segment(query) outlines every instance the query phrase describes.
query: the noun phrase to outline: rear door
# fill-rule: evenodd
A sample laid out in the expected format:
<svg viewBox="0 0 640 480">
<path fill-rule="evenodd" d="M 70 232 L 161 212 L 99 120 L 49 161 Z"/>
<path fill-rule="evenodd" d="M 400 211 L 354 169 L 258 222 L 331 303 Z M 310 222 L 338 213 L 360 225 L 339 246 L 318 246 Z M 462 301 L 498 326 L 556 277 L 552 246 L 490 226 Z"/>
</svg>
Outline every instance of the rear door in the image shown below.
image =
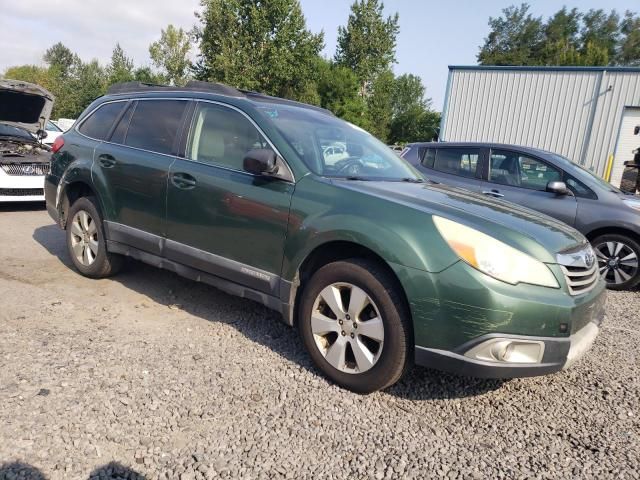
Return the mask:
<svg viewBox="0 0 640 480">
<path fill-rule="evenodd" d="M 94 182 L 99 183 L 108 202 L 110 212 L 106 224 L 110 240 L 124 243 L 157 255 L 161 254 L 161 238 L 166 235 L 165 224 L 168 171 L 178 147 L 178 134 L 188 102 L 184 100 L 156 99 L 140 99 L 129 103 L 120 116 L 108 140 L 97 146 L 94 158 Z"/>
<path fill-rule="evenodd" d="M 239 110 L 219 103 L 209 102 L 197 102 L 185 144 L 185 155 L 174 162 L 170 170 L 167 203 L 167 233 L 166 254 L 168 258 L 212 274 L 272 295 L 277 296 L 292 193 L 294 189 L 293 179 L 268 178 L 251 174 L 243 170 L 243 159 L 248 151 L 254 149 L 272 149 L 271 145 L 250 119 Z M 283 162 L 279 167 L 281 172 L 289 172 Z"/>
<path fill-rule="evenodd" d="M 439 147 L 421 147 L 418 151 L 418 169 L 423 172 L 428 179 L 441 183 L 467 189 L 476 192 L 480 192 L 484 184 L 481 170 L 483 149 L 478 147 Z"/>
<path fill-rule="evenodd" d="M 503 149 L 491 149 L 489 155 L 487 181 L 481 190 L 487 195 L 503 199 L 541 212 L 558 219 L 570 225 L 574 225 L 576 216 L 577 204 L 575 196 L 569 195 L 559 195 L 545 191 L 549 181 L 564 181 L 562 170 L 541 159 L 515 150 Z"/>
</svg>

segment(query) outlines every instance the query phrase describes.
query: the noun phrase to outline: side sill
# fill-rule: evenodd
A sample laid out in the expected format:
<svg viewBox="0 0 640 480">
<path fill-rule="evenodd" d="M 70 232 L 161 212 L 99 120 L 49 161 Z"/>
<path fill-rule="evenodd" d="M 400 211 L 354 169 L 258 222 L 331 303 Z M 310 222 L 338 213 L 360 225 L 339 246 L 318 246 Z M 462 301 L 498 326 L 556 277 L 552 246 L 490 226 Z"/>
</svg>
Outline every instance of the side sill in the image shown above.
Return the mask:
<svg viewBox="0 0 640 480">
<path fill-rule="evenodd" d="M 229 294 L 254 301 L 260 303 L 270 309 L 280 312 L 283 316 L 282 320 L 289 324 L 288 319 L 284 316 L 289 309 L 288 305 L 285 304 L 278 298 L 233 282 L 179 263 L 141 250 L 112 240 L 107 240 L 107 250 L 112 253 L 123 255 L 138 260 L 155 267 L 171 271 L 181 276 L 194 281 L 205 283 Z"/>
</svg>

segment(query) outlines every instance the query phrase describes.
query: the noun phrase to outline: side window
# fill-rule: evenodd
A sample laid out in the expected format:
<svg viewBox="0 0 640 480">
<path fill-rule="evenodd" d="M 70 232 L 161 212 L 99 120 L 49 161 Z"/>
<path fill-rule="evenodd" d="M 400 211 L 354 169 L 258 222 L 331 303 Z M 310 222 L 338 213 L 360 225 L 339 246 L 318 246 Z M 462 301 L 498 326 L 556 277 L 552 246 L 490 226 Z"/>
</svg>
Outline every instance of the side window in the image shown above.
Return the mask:
<svg viewBox="0 0 640 480">
<path fill-rule="evenodd" d="M 565 182 L 569 190 L 577 197 L 588 198 L 593 199 L 597 199 L 596 194 L 588 187 L 573 177 L 567 176 Z"/>
<path fill-rule="evenodd" d="M 110 141 L 114 143 L 124 144 L 128 127 L 134 110 L 135 102 L 134 102 L 129 105 L 127 109 L 118 122 L 111 136 Z"/>
<path fill-rule="evenodd" d="M 439 171 L 460 176 L 474 178 L 476 174 L 480 152 L 479 149 L 465 148 L 439 148 L 434 158 L 433 168 Z M 425 158 L 427 158 L 428 152 Z"/>
<path fill-rule="evenodd" d="M 560 170 L 548 164 L 533 158 L 513 152 L 505 151 L 493 150 L 491 154 L 489 178 L 491 182 L 534 190 L 545 191 L 548 182 L 561 180 L 562 176 Z"/>
<path fill-rule="evenodd" d="M 139 100 L 131 118 L 124 145 L 165 154 L 173 154 L 173 147 L 187 102 L 179 100 Z"/>
<path fill-rule="evenodd" d="M 421 148 L 422 151 L 420 153 L 421 163 L 425 166 L 433 169 L 436 155 L 436 150 L 432 148 Z"/>
<path fill-rule="evenodd" d="M 101 106 L 94 112 L 80 125 L 79 130 L 81 133 L 89 137 L 100 140 L 104 140 L 107 136 L 114 122 L 126 104 L 126 102 L 116 102 L 112 103 L 108 103 Z"/>
<path fill-rule="evenodd" d="M 254 149 L 263 149 L 270 148 L 267 142 L 250 121 L 240 113 L 224 106 L 201 102 L 196 107 L 187 143 L 186 157 L 199 162 L 223 166 L 239 170 L 243 170 L 243 160 L 247 152 Z"/>
</svg>

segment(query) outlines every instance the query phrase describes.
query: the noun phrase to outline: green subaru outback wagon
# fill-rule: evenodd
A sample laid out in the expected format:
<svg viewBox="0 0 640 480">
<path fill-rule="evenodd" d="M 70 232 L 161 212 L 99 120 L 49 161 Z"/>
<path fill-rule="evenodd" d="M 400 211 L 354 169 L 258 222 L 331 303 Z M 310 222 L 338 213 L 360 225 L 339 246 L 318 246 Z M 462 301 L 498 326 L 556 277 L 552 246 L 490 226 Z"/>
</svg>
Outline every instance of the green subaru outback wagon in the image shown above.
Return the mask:
<svg viewBox="0 0 640 480">
<path fill-rule="evenodd" d="M 89 106 L 71 130 L 56 140 L 45 190 L 48 212 L 65 231 L 69 254 L 79 273 L 95 279 L 115 274 L 127 256 L 259 302 L 281 313 L 285 322 L 299 329 L 301 339 L 317 367 L 339 385 L 358 392 L 370 392 L 396 383 L 412 363 L 471 376 L 504 378 L 545 374 L 564 369 L 588 349 L 599 331 L 605 296 L 593 251 L 584 237 L 573 228 L 530 210 L 428 181 L 373 136 L 319 108 L 215 84 L 193 82 L 182 88 L 143 85 L 138 83 L 119 84 Z"/>
</svg>

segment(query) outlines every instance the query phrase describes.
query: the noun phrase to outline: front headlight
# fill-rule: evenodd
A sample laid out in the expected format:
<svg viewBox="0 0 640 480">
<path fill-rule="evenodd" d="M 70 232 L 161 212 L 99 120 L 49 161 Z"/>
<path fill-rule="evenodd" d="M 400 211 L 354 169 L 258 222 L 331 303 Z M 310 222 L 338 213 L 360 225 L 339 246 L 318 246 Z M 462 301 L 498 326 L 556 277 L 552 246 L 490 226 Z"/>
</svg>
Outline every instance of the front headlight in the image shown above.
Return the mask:
<svg viewBox="0 0 640 480">
<path fill-rule="evenodd" d="M 623 203 L 629 207 L 634 209 L 638 211 L 640 211 L 640 200 L 634 199 L 622 199 Z"/>
<path fill-rule="evenodd" d="M 438 230 L 447 243 L 458 256 L 467 263 L 482 272 L 502 281 L 512 284 L 525 283 L 555 288 L 559 288 L 559 284 L 550 269 L 543 263 L 520 251 L 499 241 L 494 238 L 474 229 L 450 220 L 433 215 L 433 220 Z"/>
</svg>

